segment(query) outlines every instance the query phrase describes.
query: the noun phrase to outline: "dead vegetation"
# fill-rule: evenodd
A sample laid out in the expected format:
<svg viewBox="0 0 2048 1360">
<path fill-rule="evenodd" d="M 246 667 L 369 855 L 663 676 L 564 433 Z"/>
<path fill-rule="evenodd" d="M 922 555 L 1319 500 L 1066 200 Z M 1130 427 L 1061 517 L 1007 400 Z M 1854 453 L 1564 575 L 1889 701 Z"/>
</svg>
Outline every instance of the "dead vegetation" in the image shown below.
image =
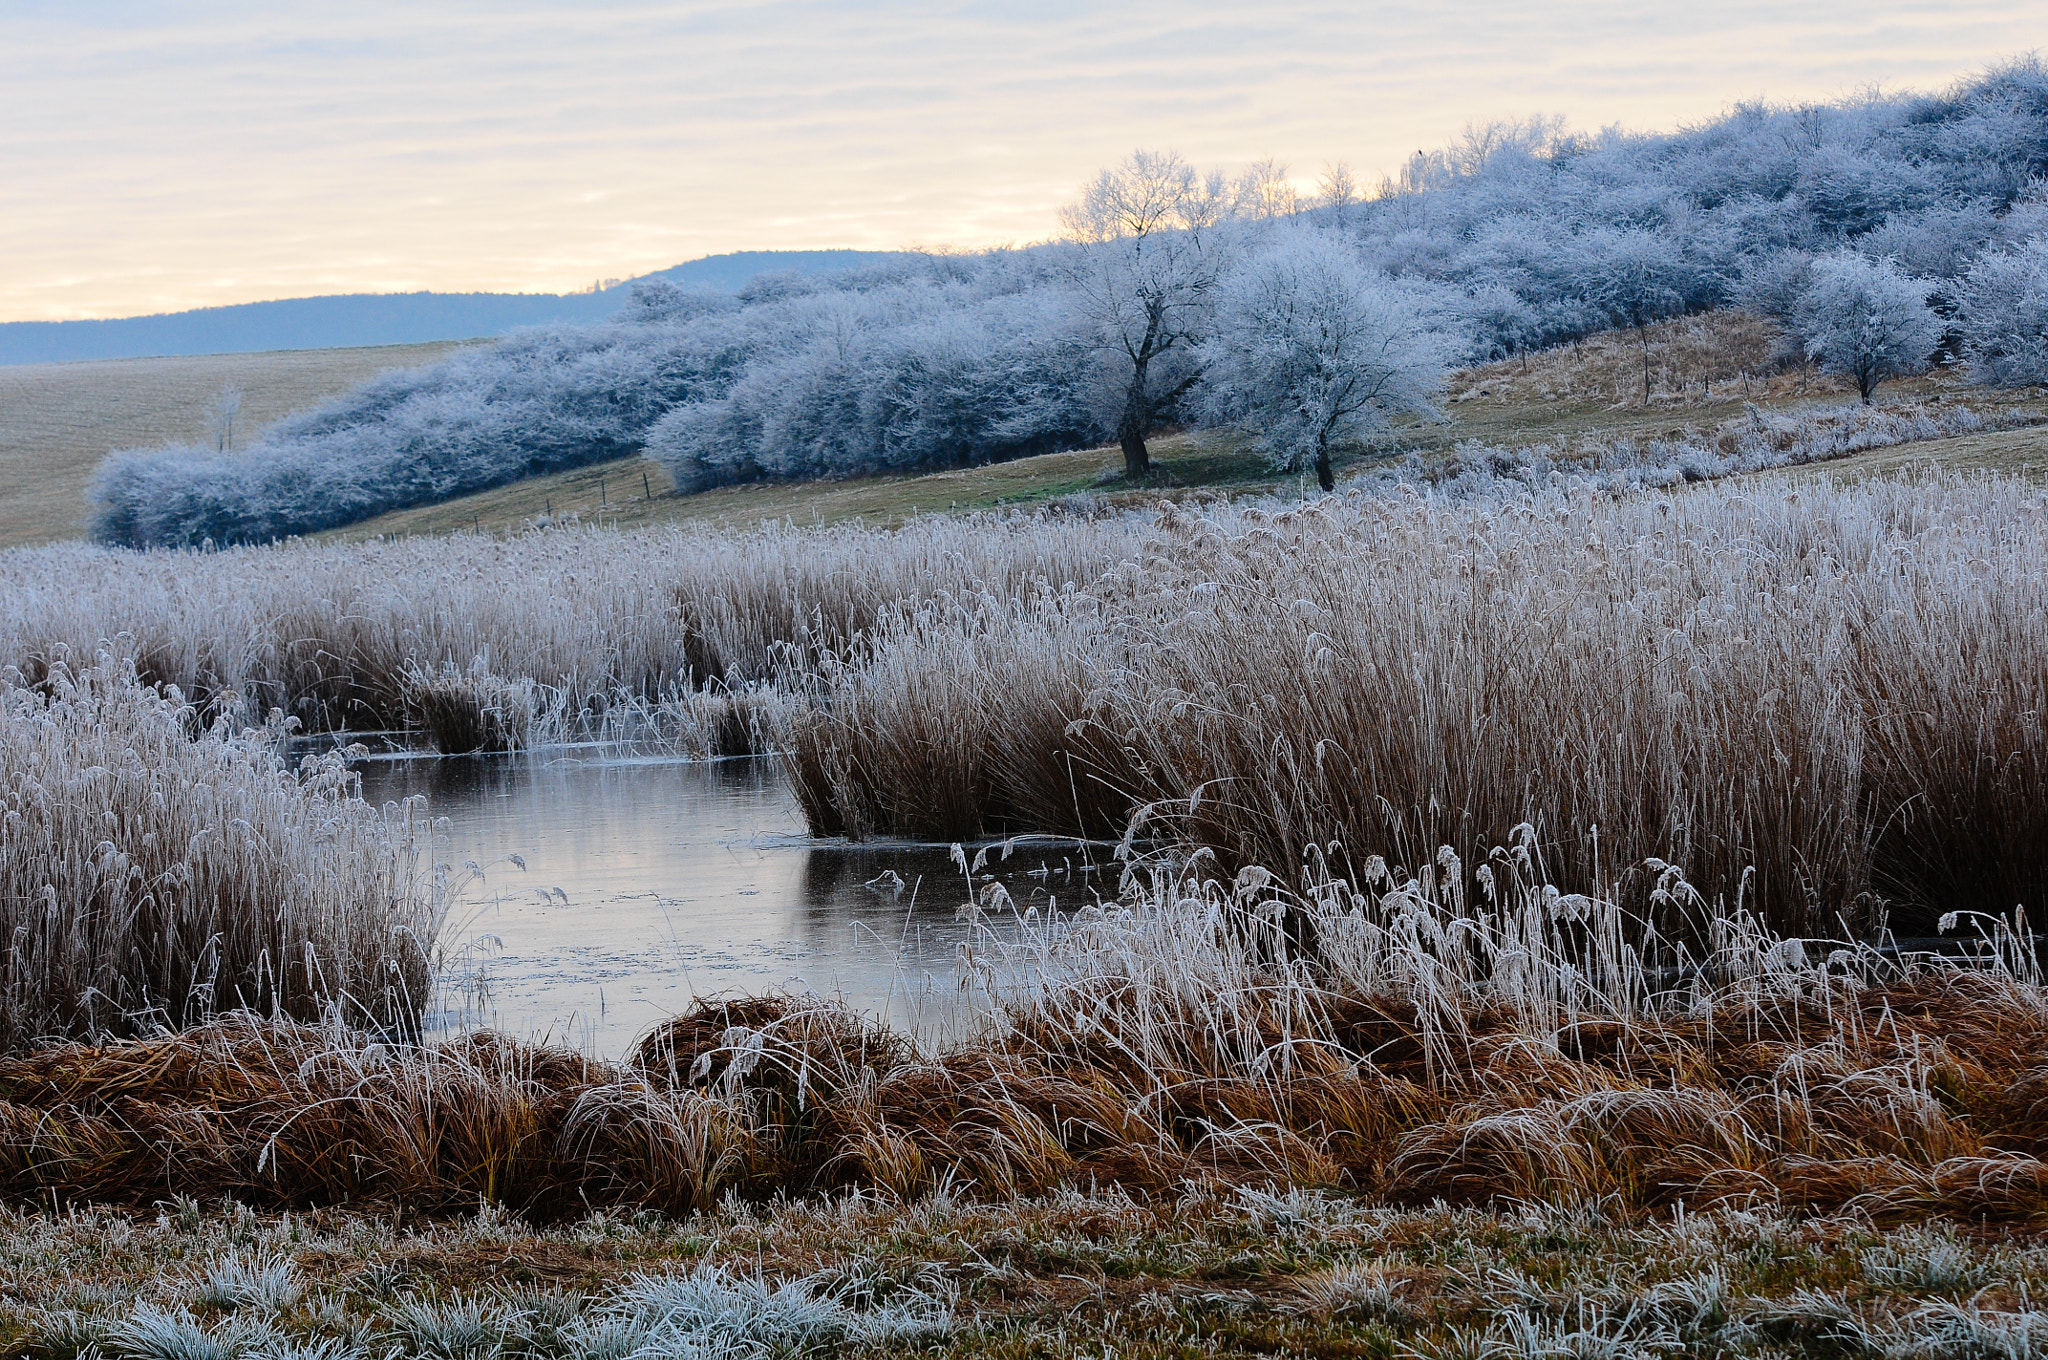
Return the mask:
<svg viewBox="0 0 2048 1360">
<path fill-rule="evenodd" d="M 2048 588 L 2048 524 L 2037 488 L 2018 480 L 1939 478 L 1842 487 L 1718 483 L 1664 496 L 1613 497 L 1570 483 L 1459 500 L 1397 490 L 1284 509 L 1171 507 L 1155 514 L 921 521 L 898 532 L 776 529 L 746 536 L 580 533 L 153 555 L 52 548 L 6 561 L 0 649 L 29 680 L 60 655 L 129 654 L 145 681 L 177 684 L 201 709 L 251 722 L 275 707 L 317 729 L 407 729 L 451 752 L 532 747 L 572 737 L 654 738 L 690 754 L 779 749 L 817 832 L 949 840 L 1023 832 L 1186 842 L 1213 852 L 1223 874 L 1259 864 L 1296 880 L 1317 854 L 1355 881 L 1372 855 L 1411 865 L 1441 844 L 1499 844 L 1526 818 L 1561 889 L 1592 892 L 1599 866 L 1667 858 L 1708 895 L 1755 908 L 1788 934 L 1927 932 L 1946 911 L 2042 904 L 2048 780 L 2048 632 L 2036 603 Z"/>
<path fill-rule="evenodd" d="M 1467 905 L 1448 850 L 1418 878 L 1392 872 L 1374 889 L 1331 882 L 1304 900 L 1251 873 L 1232 888 L 1156 872 L 1117 904 L 989 929 L 982 952 L 993 1000 L 978 1028 L 927 1048 L 828 1003 L 779 998 L 713 1003 L 656 1031 L 629 1062 L 612 1065 L 483 1033 L 412 1047 L 341 1029 L 230 1017 L 172 1036 L 94 1047 L 68 1045 L 0 1061 L 0 1191 L 18 1202 L 133 1203 L 224 1194 L 274 1208 L 381 1200 L 444 1213 L 485 1200 L 548 1222 L 606 1206 L 687 1216 L 724 1202 L 857 1190 L 907 1204 L 939 1191 L 998 1201 L 1089 1186 L 1147 1199 L 1265 1187 L 1337 1188 L 1378 1206 L 1600 1204 L 1631 1212 L 1716 1204 L 2032 1225 L 2048 1220 L 2048 1074 L 2040 1050 L 2048 1008 L 2027 939 L 2012 923 L 1986 922 L 1973 960 L 1910 959 L 1846 944 L 1829 951 L 1768 935 L 1747 915 L 1714 918 L 1709 945 L 1695 951 L 1604 901 L 1561 894 L 1531 874 L 1527 838 L 1489 858 L 1489 897 Z M 1699 904 L 1667 869 L 1658 891 Z"/>
<path fill-rule="evenodd" d="M 1205 849 L 1225 875 L 1247 866 L 1364 881 L 1371 857 L 1418 866 L 1440 845 L 1504 844 L 1525 819 L 1559 888 L 1595 894 L 1616 868 L 1666 858 L 1711 897 L 1759 911 L 1780 931 L 1808 935 L 1930 932 L 1942 913 L 2048 902 L 2034 846 L 2048 835 L 2047 623 L 2048 515 L 2025 483 L 1937 482 L 1698 490 L 1666 499 L 1577 496 L 1450 504 L 1414 497 L 1361 497 L 1278 512 L 1166 510 L 1135 553 L 1086 588 L 948 597 L 883 617 L 841 663 L 819 668 L 781 718 L 778 741 L 818 831 L 956 839 L 1025 831 L 1158 839 Z M 1648 912 L 1649 875 L 1617 889 Z"/>
<path fill-rule="evenodd" d="M 276 755 L 282 732 L 209 726 L 181 699 L 136 684 L 132 670 L 106 655 L 75 672 L 63 656 L 0 689 L 0 1052 L 61 1038 L 133 1034 L 201 1022 L 216 1012 L 244 1010 L 310 1021 L 337 1012 L 356 1024 L 410 1031 L 432 991 L 430 963 L 437 927 L 430 829 L 417 805 L 382 813 L 363 804 L 344 753 L 309 758 L 292 771 Z"/>
<path fill-rule="evenodd" d="M 1814 395 L 1854 395 L 1853 385 L 1817 372 L 1785 340 L 1782 327 L 1767 318 L 1738 309 L 1725 308 L 1661 322 L 1641 329 L 1604 331 L 1572 343 L 1461 371 L 1453 378 L 1449 399 L 1453 410 L 1471 402 L 1590 402 L 1621 409 L 1643 406 L 1644 368 L 1647 354 L 1651 407 L 1667 409 L 1732 400 L 1762 402 Z"/>
</svg>

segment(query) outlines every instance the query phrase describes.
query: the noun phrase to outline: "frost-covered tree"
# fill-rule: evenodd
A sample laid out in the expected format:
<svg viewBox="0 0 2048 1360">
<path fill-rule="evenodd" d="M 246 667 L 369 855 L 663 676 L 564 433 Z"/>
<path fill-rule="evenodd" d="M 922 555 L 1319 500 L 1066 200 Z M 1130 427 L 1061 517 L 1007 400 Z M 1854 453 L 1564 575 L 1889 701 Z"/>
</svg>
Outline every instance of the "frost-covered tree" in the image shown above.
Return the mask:
<svg viewBox="0 0 2048 1360">
<path fill-rule="evenodd" d="M 1975 259 L 2048 233 L 2048 67 L 2032 56 L 2003 64 L 1940 93 L 1857 97 L 1834 105 L 1739 105 L 1722 117 L 1667 133 L 1573 133 L 1555 118 L 1488 124 L 1414 160 L 1375 195 L 1352 197 L 1334 166 L 1314 202 L 1299 204 L 1273 162 L 1236 177 L 1198 176 L 1175 156 L 1141 156 L 1096 178 L 1068 216 L 1065 240 L 1014 250 L 879 259 L 832 275 L 764 274 L 737 292 L 689 291 L 648 279 L 613 322 L 526 332 L 368 383 L 329 406 L 248 437 L 122 453 L 107 460 L 97 484 L 102 534 L 132 544 L 249 540 L 320 529 L 553 470 L 641 452 L 664 460 L 682 485 L 982 461 L 1118 439 L 1128 468 L 1143 472 L 1154 426 L 1194 417 L 1195 345 L 1212 337 L 1216 283 L 1233 253 L 1306 221 L 1339 228 L 1369 265 L 1402 282 L 1441 288 L 1476 334 L 1475 356 L 1498 356 L 1571 340 L 1607 326 L 1635 327 L 1647 361 L 1647 322 L 1740 299 L 1783 320 L 1802 360 L 1809 348 L 1798 303 L 1811 284 L 1811 262 L 1835 252 L 1895 257 L 1909 274 L 1942 278 L 1954 298 Z M 1980 340 L 1970 352 L 1978 375 L 1992 375 L 2025 345 Z"/>
<path fill-rule="evenodd" d="M 1292 217 L 1301 210 L 1300 195 L 1288 177 L 1288 166 L 1271 157 L 1266 157 L 1253 163 L 1237 177 L 1234 187 L 1233 206 L 1237 216 L 1256 221 Z"/>
<path fill-rule="evenodd" d="M 1814 261 L 1811 281 L 1794 308 L 1794 325 L 1805 340 L 1807 352 L 1825 371 L 1849 377 L 1855 383 L 1862 401 L 1868 405 L 1877 386 L 1886 378 L 1924 372 L 1944 332 L 1943 323 L 1929 305 L 1930 284 L 1907 277 L 1889 259 L 1874 259 L 1852 252 L 1836 252 Z"/>
<path fill-rule="evenodd" d="M 1150 471 L 1148 440 L 1160 410 L 1191 388 L 1199 373 L 1191 364 L 1181 363 L 1207 335 L 1215 288 L 1228 253 L 1221 228 L 1230 199 L 1221 175 L 1201 176 L 1177 154 L 1140 150 L 1118 166 L 1101 172 L 1059 216 L 1071 243 L 1068 278 L 1096 348 L 1110 356 L 1121 390 L 1115 433 L 1124 455 L 1126 478 L 1137 479 Z"/>
<path fill-rule="evenodd" d="M 2048 384 L 2048 236 L 2024 242 L 2017 250 L 1982 255 L 1966 275 L 1958 291 L 1957 321 L 1972 379 L 1980 383 L 2007 386 Z"/>
<path fill-rule="evenodd" d="M 1326 163 L 1317 180 L 1316 204 L 1328 211 L 1340 232 L 1350 225 L 1351 208 L 1361 197 L 1360 187 L 1354 173 L 1347 162 L 1340 160 L 1333 163 Z"/>
<path fill-rule="evenodd" d="M 1341 239 L 1323 231 L 1289 232 L 1224 282 L 1219 300 L 1216 336 L 1203 346 L 1206 406 L 1216 418 L 1240 424 L 1283 470 L 1312 467 L 1323 490 L 1334 489 L 1330 446 L 1383 425 L 1398 412 L 1433 414 L 1447 369 L 1463 345 L 1447 331 L 1442 301 L 1425 286 L 1399 282 L 1367 267 Z"/>
<path fill-rule="evenodd" d="M 1582 281 L 1585 298 L 1615 326 L 1634 330 L 1641 352 L 1644 402 L 1651 400 L 1651 377 L 1648 326 L 1686 311 L 1689 294 L 1697 287 L 1699 270 L 1687 260 L 1679 244 L 1663 235 L 1640 228 L 1589 232 L 1577 245 L 1578 258 L 1571 267 Z"/>
<path fill-rule="evenodd" d="M 209 407 L 208 416 L 210 431 L 217 452 L 227 452 L 235 446 L 237 424 L 244 401 L 244 393 L 240 387 L 231 384 L 222 387 Z"/>
</svg>

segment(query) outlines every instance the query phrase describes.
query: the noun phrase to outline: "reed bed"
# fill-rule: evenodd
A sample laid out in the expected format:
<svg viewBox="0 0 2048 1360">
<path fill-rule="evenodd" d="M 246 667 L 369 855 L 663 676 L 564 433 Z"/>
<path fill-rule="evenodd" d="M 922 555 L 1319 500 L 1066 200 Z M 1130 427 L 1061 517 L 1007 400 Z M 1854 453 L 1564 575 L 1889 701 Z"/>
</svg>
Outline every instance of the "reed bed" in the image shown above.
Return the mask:
<svg viewBox="0 0 2048 1360">
<path fill-rule="evenodd" d="M 1440 845 L 1502 845 L 1525 819 L 1560 890 L 1595 892 L 1605 869 L 1664 857 L 1707 894 L 1758 912 L 1786 934 L 1930 933 L 1943 913 L 2048 902 L 2039 846 L 2048 830 L 2048 526 L 2037 488 L 2009 481 L 1940 479 L 1854 485 L 1714 486 L 1668 497 L 1613 499 L 1581 492 L 1457 504 L 1420 496 L 1339 498 L 1283 511 L 1166 509 L 1138 551 L 1086 588 L 952 598 L 889 616 L 839 664 L 815 670 L 778 731 L 812 824 L 825 831 L 963 839 L 1022 831 L 1155 839 L 1208 850 L 1222 874 L 1261 864 L 1300 884 L 1326 872 L 1358 883 L 1372 858 L 1417 869 Z M 1614 888 L 1647 912 L 1652 874 Z"/>
<path fill-rule="evenodd" d="M 1086 1186 L 1140 1197 L 1334 1187 L 1379 1205 L 1601 1204 L 1632 1212 L 1716 1203 L 2037 1225 L 2048 1220 L 2048 1076 L 2041 1045 L 2048 1004 L 2022 922 L 1980 922 L 1978 955 L 1965 961 L 1891 956 L 1863 946 L 1825 950 L 1770 934 L 1749 914 L 1718 917 L 1710 947 L 1697 952 L 1608 901 L 1557 893 L 1521 839 L 1486 859 L 1492 895 L 1468 902 L 1449 851 L 1420 876 L 1293 895 L 1259 872 L 1229 884 L 1149 871 L 1117 903 L 1028 920 L 983 888 L 973 910 L 1013 916 L 980 950 L 993 1000 L 975 1031 L 923 1049 L 875 1022 L 813 999 L 767 997 L 709 1003 L 653 1032 L 630 1061 L 612 1064 L 484 1033 L 414 1047 L 338 1028 L 227 1016 L 174 1037 L 49 1049 L 0 1061 L 0 1192 L 18 1201 L 146 1203 L 183 1194 L 286 1207 L 389 1199 L 426 1212 L 494 1202 L 546 1221 L 609 1205 L 684 1215 L 724 1202 L 856 1189 L 906 1203 L 942 1191 L 998 1201 Z M 1696 904 L 1693 891 L 1666 865 L 1657 891 Z"/>
<path fill-rule="evenodd" d="M 283 728 L 237 731 L 222 723 L 206 728 L 180 696 L 137 684 L 131 667 L 105 654 L 75 672 L 60 652 L 33 687 L 0 683 L 0 1036 L 0 1052 L 60 1039 L 133 1034 L 204 1021 L 218 1011 L 245 1011 L 309 1021 L 333 1014 L 359 1025 L 411 1029 L 431 992 L 430 957 L 437 927 L 430 829 L 417 805 L 382 813 L 363 804 L 344 752 L 328 753 L 289 769 L 277 754 Z"/>
<path fill-rule="evenodd" d="M 1134 532 L 1056 515 L 1034 519 L 923 519 L 896 533 L 767 525 L 746 535 L 673 530 L 626 534 L 594 529 L 538 530 L 508 539 L 474 536 L 346 544 L 295 542 L 269 548 L 141 553 L 68 545 L 0 554 L 0 660 L 34 681 L 57 655 L 91 656 L 103 646 L 133 656 L 143 680 L 176 685 L 194 702 L 257 722 L 276 708 L 314 731 L 435 730 L 435 698 L 449 676 L 495 688 L 532 681 L 537 712 L 562 726 L 597 725 L 619 703 L 657 705 L 712 684 L 740 688 L 873 628 L 879 616 L 949 592 L 1026 590 L 1037 580 L 1090 582 L 1123 554 Z"/>
<path fill-rule="evenodd" d="M 1183 842 L 1212 851 L 1223 874 L 1257 863 L 1301 883 L 1313 850 L 1354 881 L 1371 855 L 1410 866 L 1438 844 L 1497 844 L 1526 816 L 1562 889 L 1589 891 L 1601 867 L 1666 856 L 1706 892 L 1754 908 L 1786 933 L 1927 932 L 1947 911 L 2043 905 L 2040 843 L 2048 828 L 2047 520 L 2031 484 L 1994 478 L 1767 486 L 1720 482 L 1671 494 L 1616 498 L 1549 473 L 1540 487 L 1501 478 L 1486 497 L 1454 499 L 1410 487 L 1285 509 L 1218 505 L 1088 519 L 1060 513 L 917 522 L 897 532 L 769 527 L 756 534 L 544 532 L 523 536 L 148 554 L 57 547 L 0 557 L 0 652 L 31 685 L 62 655 L 128 654 L 143 680 L 176 684 L 203 710 L 252 719 L 278 708 L 313 728 L 407 729 L 451 752 L 517 749 L 581 736 L 655 737 L 691 754 L 779 750 L 815 831 L 950 840 L 1034 831 Z"/>
</svg>

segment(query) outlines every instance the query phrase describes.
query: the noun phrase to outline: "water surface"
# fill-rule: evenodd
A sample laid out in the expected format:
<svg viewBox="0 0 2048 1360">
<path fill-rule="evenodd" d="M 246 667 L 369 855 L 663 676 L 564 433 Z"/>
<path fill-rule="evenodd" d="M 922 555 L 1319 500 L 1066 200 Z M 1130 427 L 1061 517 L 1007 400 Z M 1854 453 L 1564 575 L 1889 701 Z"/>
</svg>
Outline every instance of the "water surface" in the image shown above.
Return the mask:
<svg viewBox="0 0 2048 1360">
<path fill-rule="evenodd" d="M 432 815 L 449 819 L 436 855 L 469 879 L 444 939 L 451 959 L 439 1022 L 482 1021 L 524 1036 L 550 1038 L 606 1056 L 620 1056 L 653 1024 L 704 996 L 783 989 L 818 992 L 922 1029 L 959 1021 L 962 1010 L 960 947 L 971 929 L 958 910 L 970 893 L 949 848 L 886 842 L 859 845 L 811 840 L 792 795 L 768 760 L 694 762 L 604 759 L 545 753 L 520 757 L 370 760 L 361 765 L 366 799 L 380 803 L 426 794 Z M 1077 849 L 1037 844 L 988 863 L 1022 909 L 1056 898 L 1063 909 L 1089 897 Z"/>
</svg>

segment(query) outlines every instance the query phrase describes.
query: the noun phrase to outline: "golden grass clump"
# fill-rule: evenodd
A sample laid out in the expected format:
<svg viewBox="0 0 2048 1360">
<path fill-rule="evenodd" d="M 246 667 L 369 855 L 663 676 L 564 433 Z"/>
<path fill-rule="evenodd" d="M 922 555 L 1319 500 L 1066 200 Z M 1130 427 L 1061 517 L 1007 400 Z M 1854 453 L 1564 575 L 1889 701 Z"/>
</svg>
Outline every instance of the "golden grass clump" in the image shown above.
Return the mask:
<svg viewBox="0 0 2048 1360">
<path fill-rule="evenodd" d="M 1846 946 L 1829 952 L 1767 932 L 1748 913 L 1721 917 L 1699 953 L 1605 899 L 1573 898 L 1533 879 L 1468 904 L 1450 875 L 1363 890 L 1333 881 L 1304 898 L 1255 873 L 1227 886 L 1162 871 L 1134 879 L 1122 901 L 991 932 L 996 992 L 978 1028 L 925 1048 L 832 1004 L 783 996 L 710 1002 L 656 1030 L 629 1061 L 613 1065 L 484 1033 L 410 1047 L 338 1028 L 229 1017 L 180 1035 L 0 1059 L 0 1191 L 11 1197 L 139 1202 L 200 1193 L 284 1206 L 393 1198 L 426 1210 L 496 1202 L 548 1219 L 611 1204 L 692 1213 L 723 1201 L 856 1187 L 911 1201 L 941 1189 L 999 1200 L 1089 1186 L 1149 1197 L 1237 1188 L 1336 1186 L 1380 1204 L 1602 1203 L 1634 1211 L 1721 1203 L 2039 1224 L 2048 1220 L 2048 997 L 2022 928 L 1989 922 L 1975 958 L 1943 961 Z"/>
<path fill-rule="evenodd" d="M 294 772 L 275 754 L 281 731 L 198 730 L 199 716 L 177 696 L 135 684 L 131 667 L 105 656 L 75 672 L 60 656 L 32 686 L 0 680 L 0 991 L 0 1051 L 55 1039 L 145 1033 L 158 1026 L 196 1023 L 219 1011 L 240 1010 L 310 1020 L 337 1008 L 353 1023 L 404 1030 L 413 1026 L 432 989 L 429 960 L 437 925 L 425 876 L 429 831 L 415 809 L 400 810 L 396 822 L 361 802 L 344 753 L 309 758 Z"/>
</svg>

